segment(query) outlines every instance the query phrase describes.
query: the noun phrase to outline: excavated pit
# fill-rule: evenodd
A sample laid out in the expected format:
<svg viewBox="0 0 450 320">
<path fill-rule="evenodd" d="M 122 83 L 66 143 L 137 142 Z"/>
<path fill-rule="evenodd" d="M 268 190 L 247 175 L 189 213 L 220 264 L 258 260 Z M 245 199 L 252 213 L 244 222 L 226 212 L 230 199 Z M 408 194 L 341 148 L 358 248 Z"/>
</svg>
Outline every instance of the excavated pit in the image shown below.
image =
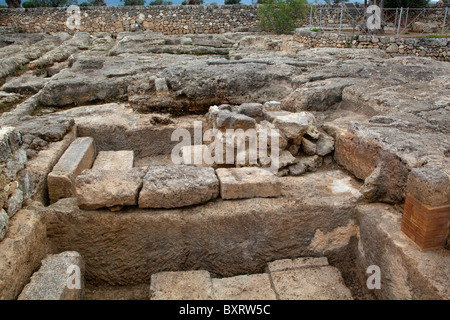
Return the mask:
<svg viewBox="0 0 450 320">
<path fill-rule="evenodd" d="M 414 57 L 392 58 L 376 50 L 322 49 L 303 50 L 288 38 L 277 39 L 276 51 L 269 36 L 239 35 L 217 36 L 226 45 L 227 57 L 183 53 L 183 57 L 168 53 L 166 48 L 146 47 L 145 42 L 163 35 L 127 34 L 111 40 L 108 47 L 94 48 L 86 50 L 85 46 L 93 41 L 81 34 L 77 38 L 61 35 L 50 38 L 49 54 L 34 61 L 41 73 L 53 74 L 38 81 L 36 94 L 24 102 L 17 95 L 16 108 L 2 116 L 0 124 L 15 127 L 21 134 L 27 158 L 26 166 L 16 168 L 17 180 L 24 199 L 23 208 L 10 216 L 8 232 L 0 244 L 0 299 L 16 299 L 48 254 L 77 251 L 85 261 L 85 299 L 149 299 L 151 276 L 166 271 L 207 270 L 214 279 L 265 273 L 268 262 L 305 257 L 326 257 L 330 265 L 337 268 L 354 299 L 449 299 L 449 251 L 442 246 L 423 250 L 401 231 L 405 195 L 412 190 L 408 184 L 411 171 L 431 166 L 448 178 L 449 151 L 448 99 L 445 95 L 449 81 L 440 75 L 449 64 Z M 76 197 L 68 197 L 51 204 L 46 178 L 76 138 L 92 137 L 95 143 L 95 152 L 133 150 L 135 167 L 172 165 L 170 154 L 177 142 L 170 139 L 175 129 L 187 129 L 194 143 L 194 121 L 200 121 L 206 129 L 212 120 L 205 113 L 215 102 L 227 102 L 238 107 L 245 102 L 264 102 L 281 100 L 280 112 L 312 112 L 322 135 L 333 140 L 333 149 L 315 158 L 321 160 L 299 173 L 287 165 L 280 171 L 281 193 L 280 197 L 225 200 L 218 197 L 199 204 L 173 209 L 143 209 L 133 205 L 110 209 L 84 210 L 79 208 Z M 371 290 L 367 287 L 367 268 L 373 264 L 381 268 L 381 289 Z M 286 150 L 297 143 L 296 157 L 307 158 L 305 147 L 294 139 L 287 139 Z M 62 41 L 69 41 L 63 51 L 64 62 L 55 62 L 52 52 Z M 25 86 L 7 80 L 7 87 L 17 94 Z M 264 116 L 272 122 L 278 115 L 266 111 Z M 25 72 L 26 83 L 35 81 L 30 72 Z M 445 180 L 441 189 L 430 182 L 426 187 L 446 190 Z M 315 145 L 319 140 L 306 135 Z M 228 41 L 234 41 L 236 45 L 231 50 Z"/>
</svg>

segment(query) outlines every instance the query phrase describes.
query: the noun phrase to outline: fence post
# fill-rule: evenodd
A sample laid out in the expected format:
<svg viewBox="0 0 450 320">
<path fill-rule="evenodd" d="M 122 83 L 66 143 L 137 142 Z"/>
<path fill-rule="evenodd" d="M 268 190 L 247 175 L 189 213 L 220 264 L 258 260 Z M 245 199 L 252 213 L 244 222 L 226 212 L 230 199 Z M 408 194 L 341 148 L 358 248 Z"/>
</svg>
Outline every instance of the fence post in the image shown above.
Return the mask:
<svg viewBox="0 0 450 320">
<path fill-rule="evenodd" d="M 394 25 L 394 29 L 397 25 L 398 13 L 398 8 L 396 8 L 395 20 Z"/>
<path fill-rule="evenodd" d="M 322 8 L 320 8 L 319 23 L 319 29 L 322 30 Z"/>
<path fill-rule="evenodd" d="M 312 24 L 312 14 L 313 10 L 312 7 L 312 3 L 309 5 L 311 6 L 311 10 L 309 10 L 309 30 L 311 30 Z"/>
<path fill-rule="evenodd" d="M 405 21 L 405 25 L 404 28 L 406 29 L 407 28 L 407 24 L 409 12 L 409 8 L 408 6 L 406 13 Z"/>
<path fill-rule="evenodd" d="M 398 40 L 399 36 L 400 28 L 402 15 L 403 11 L 403 7 L 401 7 L 400 12 L 399 20 L 398 22 L 397 35 L 396 37 Z"/>
<path fill-rule="evenodd" d="M 339 35 L 341 35 L 342 20 L 343 16 L 343 6 L 341 2 L 341 7 L 340 18 L 339 31 Z"/>
<path fill-rule="evenodd" d="M 444 18 L 443 23 L 441 34 L 444 35 L 446 20 L 448 11 L 448 7 L 446 7 Z"/>
</svg>

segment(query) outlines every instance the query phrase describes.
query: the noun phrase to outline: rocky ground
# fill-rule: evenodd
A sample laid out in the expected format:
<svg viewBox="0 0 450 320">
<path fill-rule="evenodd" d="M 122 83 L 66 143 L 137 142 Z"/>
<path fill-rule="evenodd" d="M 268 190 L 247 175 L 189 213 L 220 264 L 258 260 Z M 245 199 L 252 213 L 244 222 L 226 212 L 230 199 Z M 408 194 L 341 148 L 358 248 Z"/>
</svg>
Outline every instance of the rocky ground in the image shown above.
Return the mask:
<svg viewBox="0 0 450 320">
<path fill-rule="evenodd" d="M 375 49 L 339 49 L 329 48 L 305 49 L 290 36 L 247 33 L 171 36 L 147 32 L 123 33 L 114 38 L 106 33 L 93 34 L 77 33 L 0 35 L 0 128 L 15 127 L 20 134 L 21 145 L 14 149 L 10 134 L 11 151 L 1 159 L 5 169 L 0 178 L 0 203 L 11 220 L 21 206 L 38 207 L 51 225 L 48 229 L 56 240 L 50 247 L 57 251 L 79 249 L 87 263 L 88 290 L 93 298 L 98 290 L 106 296 L 113 295 L 115 284 L 132 287 L 137 293 L 142 290 L 140 281 L 149 280 L 150 271 L 164 271 L 157 268 L 142 270 L 139 258 L 130 263 L 138 276 L 130 282 L 126 272 L 119 276 L 113 273 L 127 268 L 128 264 L 108 270 L 90 249 L 99 243 L 106 247 L 110 236 L 85 242 L 77 242 L 80 238 L 90 239 L 77 224 L 83 225 L 92 213 L 83 210 L 73 220 L 70 215 L 80 209 L 69 200 L 49 207 L 47 176 L 75 137 L 94 137 L 97 151 L 118 150 L 134 150 L 134 167 L 169 163 L 168 156 L 174 145 L 169 138 L 176 127 L 192 131 L 192 121 L 202 121 L 207 127 L 260 128 L 265 126 L 281 128 L 284 143 L 280 148 L 285 161 L 277 175 L 283 179 L 283 195 L 279 200 L 208 203 L 207 208 L 217 205 L 211 212 L 236 213 L 232 220 L 220 222 L 228 225 L 231 221 L 238 226 L 248 219 L 241 211 L 246 209 L 256 221 L 260 220 L 253 207 L 271 211 L 275 203 L 281 212 L 316 205 L 327 197 L 315 183 L 316 178 L 339 194 L 346 186 L 320 170 L 344 170 L 358 203 L 383 203 L 380 212 L 391 220 L 386 228 L 373 213 L 377 207 L 358 208 L 352 201 L 350 221 L 341 217 L 338 209 L 333 209 L 342 198 L 327 207 L 339 220 L 350 223 L 329 226 L 329 239 L 320 243 L 321 231 L 312 224 L 300 235 L 309 249 L 317 239 L 317 251 L 329 258 L 330 264 L 341 268 L 345 282 L 356 298 L 372 297 L 355 284 L 355 274 L 342 258 L 336 258 L 345 253 L 326 249 L 339 245 L 339 227 L 346 236 L 346 246 L 355 246 L 350 256 L 364 268 L 372 256 L 352 241 L 363 240 L 367 248 L 379 251 L 385 245 L 402 261 L 400 267 L 384 256 L 380 258 L 392 272 L 400 272 L 404 264 L 414 281 L 394 282 L 379 298 L 420 298 L 418 291 L 410 288 L 424 277 L 437 277 L 423 285 L 429 293 L 436 289 L 439 297 L 448 297 L 448 290 L 435 283 L 449 280 L 443 271 L 434 271 L 429 262 L 416 271 L 413 249 L 399 246 L 397 230 L 393 231 L 409 188 L 408 179 L 415 170 L 434 172 L 424 181 L 441 193 L 439 205 L 450 204 L 450 64 L 426 58 L 404 56 L 395 57 Z M 230 254 L 228 261 L 198 263 L 188 251 L 183 261 L 167 262 L 172 270 L 201 266 L 219 276 L 234 276 L 244 272 L 262 272 L 262 265 L 274 259 L 294 258 L 288 247 L 296 247 L 299 243 L 288 237 L 278 244 L 277 253 L 272 253 L 261 243 L 262 255 L 244 257 L 244 267 L 229 266 L 229 261 L 241 261 Z M 101 211 L 106 218 L 94 225 L 114 229 L 123 227 L 109 211 Z M 299 140 L 287 129 L 290 122 L 300 123 L 305 117 L 309 119 Z M 150 226 L 155 221 L 140 210 L 133 218 L 128 208 L 122 219 L 141 219 Z M 209 209 L 202 209 L 182 220 L 181 226 L 192 218 L 209 221 Z M 441 263 L 449 259 L 448 251 L 442 250 L 424 258 Z M 363 226 L 378 231 L 379 242 L 372 244 Z M 258 236 L 263 238 L 265 226 L 278 238 L 280 232 L 264 224 Z M 68 232 L 60 222 L 66 220 L 77 232 Z M 300 181 L 306 181 L 312 188 L 298 191 Z M 326 219 L 309 212 L 319 226 Z M 298 176 L 317 170 L 317 175 L 304 179 Z M 113 286 L 109 289 L 97 289 L 97 282 Z M 287 228 L 293 218 L 281 215 Z M 19 294 L 20 285 L 15 285 L 12 296 Z M 33 267 L 22 272 L 24 280 Z M 76 248 L 65 245 L 71 241 L 77 243 Z M 166 214 L 157 217 L 165 224 Z M 180 241 L 189 248 L 183 234 Z M 199 229 L 199 238 L 208 237 Z M 298 254 L 311 254 L 296 248 Z M 297 121 L 297 113 L 305 116 Z"/>
</svg>

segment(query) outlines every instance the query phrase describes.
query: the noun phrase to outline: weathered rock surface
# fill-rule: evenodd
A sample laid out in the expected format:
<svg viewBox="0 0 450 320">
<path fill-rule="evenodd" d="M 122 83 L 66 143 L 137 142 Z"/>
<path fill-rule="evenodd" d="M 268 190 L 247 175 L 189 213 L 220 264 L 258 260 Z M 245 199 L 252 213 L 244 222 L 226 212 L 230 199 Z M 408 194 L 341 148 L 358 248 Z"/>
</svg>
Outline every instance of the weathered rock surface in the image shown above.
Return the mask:
<svg viewBox="0 0 450 320">
<path fill-rule="evenodd" d="M 92 169 L 103 170 L 116 170 L 129 169 L 133 168 L 134 162 L 134 152 L 131 150 L 124 150 L 120 151 L 100 151 L 97 156 L 92 166 Z"/>
<path fill-rule="evenodd" d="M 215 278 L 212 279 L 213 290 L 215 299 L 220 300 L 274 300 L 277 298 L 275 293 L 271 286 L 271 282 L 268 274 L 253 274 L 249 275 L 242 275 L 234 277 L 224 278 L 219 279 Z"/>
<path fill-rule="evenodd" d="M 5 210 L 1 209 L 0 210 L 0 242 L 4 238 L 6 234 L 8 229 L 9 217 Z"/>
<path fill-rule="evenodd" d="M 53 251 L 73 250 L 83 253 L 83 257 L 87 262 L 86 281 L 95 284 L 126 285 L 149 282 L 151 274 L 163 271 L 208 270 L 215 276 L 226 277 L 254 273 L 260 273 L 269 261 L 297 256 L 321 255 L 340 251 L 346 248 L 357 229 L 351 222 L 354 218 L 353 209 L 360 184 L 342 171 L 319 172 L 299 177 L 285 177 L 281 179 L 283 196 L 276 198 L 258 198 L 228 201 L 218 200 L 207 204 L 168 210 L 126 208 L 119 214 L 114 214 L 106 209 L 88 211 L 79 209 L 76 199 L 63 199 L 39 212 L 48 227 L 48 235 Z"/>
<path fill-rule="evenodd" d="M 68 251 L 59 254 L 51 255 L 42 261 L 42 265 L 40 269 L 33 274 L 29 283 L 25 287 L 19 296 L 17 300 L 79 300 L 83 299 L 84 293 L 84 277 L 85 263 L 78 252 Z M 72 274 L 74 279 L 69 278 Z M 75 267 L 79 269 L 68 269 Z M 67 272 L 69 270 L 72 272 Z"/>
<path fill-rule="evenodd" d="M 406 188 L 406 192 L 412 194 L 417 199 L 426 205 L 434 207 L 444 206 L 445 205 L 450 204 L 450 178 L 445 172 L 434 166 L 424 166 L 426 167 L 412 169 L 408 177 Z"/>
<path fill-rule="evenodd" d="M 357 210 L 360 222 L 360 240 L 357 248 L 356 259 L 360 272 L 364 272 L 371 265 L 379 265 L 381 272 L 381 289 L 374 292 L 378 299 L 449 299 L 450 292 L 448 284 L 448 277 L 450 270 L 449 264 L 450 252 L 441 247 L 431 250 L 420 250 L 416 244 L 400 231 L 401 215 L 390 207 L 382 204 L 360 205 Z"/>
<path fill-rule="evenodd" d="M 185 165 L 175 165 L 171 166 L 159 166 L 149 167 L 148 171 L 144 179 L 143 186 L 139 196 L 139 208 L 175 208 L 197 204 L 205 202 L 215 198 L 219 195 L 219 182 L 216 176 L 213 168 L 187 166 Z"/>
<path fill-rule="evenodd" d="M 152 275 L 150 289 L 150 299 L 155 300 L 209 300 L 213 299 L 213 293 L 212 284 L 209 271 L 198 271 L 172 272 L 163 272 Z"/>
<path fill-rule="evenodd" d="M 95 157 L 95 144 L 93 138 L 89 137 L 85 137 L 83 138 L 77 138 L 67 149 L 54 167 L 51 173 L 48 174 L 47 180 L 50 202 L 53 203 L 62 198 L 69 197 L 73 197 L 76 195 L 75 184 L 75 179 L 81 174 L 83 170 L 91 168 L 93 162 Z"/>
<path fill-rule="evenodd" d="M 143 179 L 147 171 L 147 167 L 140 167 L 129 169 L 124 168 L 120 169 L 92 169 L 83 171 L 76 179 L 75 183 L 76 187 L 76 194 L 78 206 L 83 209 L 97 209 L 105 207 L 128 206 L 134 206 L 138 204 L 138 196 L 143 184 Z"/>
<path fill-rule="evenodd" d="M 30 210 L 21 209 L 10 221 L 8 231 L 5 237 L 0 243 L 0 298 L 3 300 L 12 300 L 16 299 L 31 276 L 39 267 L 42 261 L 48 253 L 46 227 L 36 213 Z"/>
<path fill-rule="evenodd" d="M 278 293 L 281 300 L 352 300 L 352 296 L 349 289 L 345 285 L 341 275 L 337 268 L 330 266 L 322 266 L 320 267 L 306 267 L 284 271 L 271 272 L 271 276 L 275 289 Z"/>
<path fill-rule="evenodd" d="M 233 168 L 227 169 L 225 168 L 217 169 L 216 173 L 220 183 L 220 194 L 223 199 L 241 199 L 259 197 L 277 197 L 281 195 L 281 183 L 278 177 L 277 177 L 272 173 L 264 169 L 258 168 L 244 167 L 246 168 Z"/>
<path fill-rule="evenodd" d="M 298 113 L 292 113 L 288 115 L 284 115 L 278 116 L 274 118 L 273 123 L 286 137 L 287 139 L 291 139 L 300 142 L 302 137 L 307 131 L 309 127 L 315 125 L 315 120 L 314 116 L 310 113 L 304 112 Z"/>
</svg>

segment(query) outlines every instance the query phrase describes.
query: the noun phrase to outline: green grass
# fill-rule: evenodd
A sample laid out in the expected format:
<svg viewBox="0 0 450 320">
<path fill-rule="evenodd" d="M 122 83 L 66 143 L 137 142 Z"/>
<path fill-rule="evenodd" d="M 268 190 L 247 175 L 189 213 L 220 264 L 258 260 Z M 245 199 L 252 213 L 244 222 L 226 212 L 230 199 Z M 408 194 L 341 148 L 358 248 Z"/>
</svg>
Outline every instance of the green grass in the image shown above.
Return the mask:
<svg viewBox="0 0 450 320">
<path fill-rule="evenodd" d="M 319 29 L 318 28 L 314 28 L 309 31 L 315 32 L 319 32 Z"/>
</svg>

